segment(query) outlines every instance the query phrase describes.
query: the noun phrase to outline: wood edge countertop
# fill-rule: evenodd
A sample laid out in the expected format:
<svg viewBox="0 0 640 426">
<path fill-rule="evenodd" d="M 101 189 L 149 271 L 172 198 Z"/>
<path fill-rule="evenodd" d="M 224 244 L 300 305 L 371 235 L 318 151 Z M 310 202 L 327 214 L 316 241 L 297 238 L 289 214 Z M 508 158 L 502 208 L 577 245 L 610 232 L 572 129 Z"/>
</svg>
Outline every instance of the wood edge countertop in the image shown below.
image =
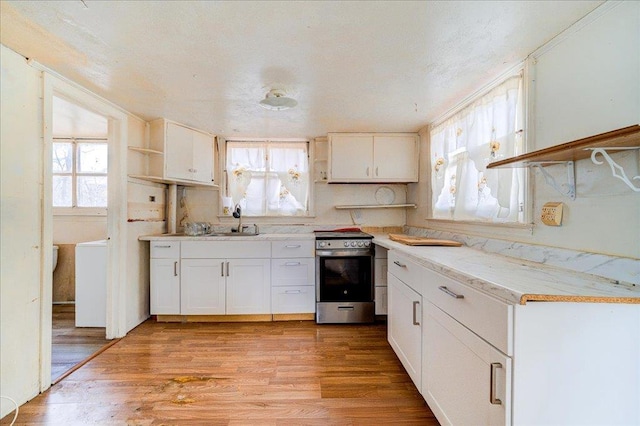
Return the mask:
<svg viewBox="0 0 640 426">
<path fill-rule="evenodd" d="M 423 246 L 413 246 L 394 241 L 386 234 L 374 234 L 374 243 L 388 249 L 397 250 L 427 268 L 456 280 L 470 287 L 510 304 L 524 305 L 528 302 L 610 303 L 615 304 L 640 304 L 640 286 L 582 272 L 578 272 L 558 267 L 495 253 L 489 253 L 471 247 Z"/>
<path fill-rule="evenodd" d="M 526 305 L 527 302 L 535 302 L 539 301 L 546 302 L 561 302 L 584 303 L 606 303 L 629 304 L 640 304 L 640 297 L 611 297 L 597 296 L 561 295 L 539 294 L 523 294 L 520 299 L 520 305 Z"/>
</svg>

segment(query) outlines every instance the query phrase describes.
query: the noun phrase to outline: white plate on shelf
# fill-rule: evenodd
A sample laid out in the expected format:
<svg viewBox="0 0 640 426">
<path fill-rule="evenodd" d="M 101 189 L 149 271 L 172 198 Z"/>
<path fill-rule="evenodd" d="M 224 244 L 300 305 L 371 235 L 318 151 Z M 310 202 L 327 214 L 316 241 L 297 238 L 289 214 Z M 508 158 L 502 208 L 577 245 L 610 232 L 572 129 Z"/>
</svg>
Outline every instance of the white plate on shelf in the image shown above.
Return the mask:
<svg viewBox="0 0 640 426">
<path fill-rule="evenodd" d="M 375 199 L 378 204 L 383 205 L 389 205 L 393 203 L 395 199 L 395 193 L 391 187 L 385 186 L 381 186 L 376 190 L 375 195 Z"/>
</svg>

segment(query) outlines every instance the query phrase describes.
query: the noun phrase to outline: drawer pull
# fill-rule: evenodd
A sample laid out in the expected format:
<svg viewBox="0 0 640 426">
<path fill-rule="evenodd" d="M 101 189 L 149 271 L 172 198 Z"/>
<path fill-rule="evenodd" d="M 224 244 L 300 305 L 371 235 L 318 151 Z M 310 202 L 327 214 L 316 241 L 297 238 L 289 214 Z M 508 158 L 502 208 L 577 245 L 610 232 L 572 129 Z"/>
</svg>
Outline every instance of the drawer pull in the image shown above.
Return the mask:
<svg viewBox="0 0 640 426">
<path fill-rule="evenodd" d="M 400 267 L 405 268 L 407 267 L 407 265 L 399 262 L 400 261 L 394 261 L 394 264 Z"/>
<path fill-rule="evenodd" d="M 152 247 L 157 248 L 170 248 L 173 246 L 169 245 L 155 245 Z"/>
<path fill-rule="evenodd" d="M 463 299 L 464 297 L 464 295 L 454 293 L 454 292 L 450 290 L 445 286 L 439 286 L 438 289 L 444 292 L 450 296 L 457 299 Z"/>
<path fill-rule="evenodd" d="M 299 294 L 302 292 L 299 290 L 287 290 L 286 289 L 285 294 Z"/>
<path fill-rule="evenodd" d="M 221 262 L 221 275 L 219 276 L 224 277 L 224 262 Z"/>
<path fill-rule="evenodd" d="M 302 264 L 299 262 L 285 262 L 284 266 L 298 266 Z"/>
<path fill-rule="evenodd" d="M 230 276 L 230 269 L 229 262 L 226 262 L 226 275 L 227 277 Z"/>
<path fill-rule="evenodd" d="M 285 248 L 299 248 L 302 246 L 300 245 L 286 245 Z"/>
<path fill-rule="evenodd" d="M 418 301 L 413 301 L 413 325 L 420 325 L 420 323 L 417 318 L 417 306 L 421 303 Z"/>
<path fill-rule="evenodd" d="M 178 264 L 178 263 L 176 260 L 174 263 L 174 276 L 178 276 L 177 268 Z"/>
<path fill-rule="evenodd" d="M 336 309 L 338 309 L 338 311 L 354 311 L 354 306 L 340 306 Z"/>
<path fill-rule="evenodd" d="M 502 401 L 496 397 L 496 386 L 497 388 L 496 379 L 496 371 L 498 368 L 502 368 L 502 364 L 496 362 L 490 364 L 490 403 L 494 405 L 501 405 Z"/>
</svg>

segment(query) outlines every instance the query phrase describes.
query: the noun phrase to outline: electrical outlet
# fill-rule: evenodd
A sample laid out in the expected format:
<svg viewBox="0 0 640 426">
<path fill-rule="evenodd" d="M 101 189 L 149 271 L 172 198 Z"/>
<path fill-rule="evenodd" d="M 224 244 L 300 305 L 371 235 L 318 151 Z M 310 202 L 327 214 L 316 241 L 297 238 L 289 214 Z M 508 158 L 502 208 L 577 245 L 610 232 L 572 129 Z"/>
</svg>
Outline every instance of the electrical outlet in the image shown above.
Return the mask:
<svg viewBox="0 0 640 426">
<path fill-rule="evenodd" d="M 541 213 L 541 220 L 545 225 L 552 226 L 560 226 L 562 222 L 563 202 L 549 202 L 543 205 Z"/>
</svg>

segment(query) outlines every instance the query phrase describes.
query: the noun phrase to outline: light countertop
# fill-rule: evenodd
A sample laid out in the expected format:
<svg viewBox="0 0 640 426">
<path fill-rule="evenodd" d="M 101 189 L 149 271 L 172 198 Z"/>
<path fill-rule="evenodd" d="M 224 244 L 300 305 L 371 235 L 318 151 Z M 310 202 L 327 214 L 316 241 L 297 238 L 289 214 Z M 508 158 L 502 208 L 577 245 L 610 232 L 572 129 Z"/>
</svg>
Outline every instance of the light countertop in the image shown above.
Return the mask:
<svg viewBox="0 0 640 426">
<path fill-rule="evenodd" d="M 168 234 L 141 236 L 138 239 L 142 241 L 276 241 L 299 240 L 315 240 L 315 234 L 311 233 L 267 233 L 255 235 L 243 236 L 227 236 L 223 235 L 199 236 L 189 236 L 181 233 L 179 234 Z"/>
<path fill-rule="evenodd" d="M 409 246 L 390 240 L 386 234 L 374 234 L 374 243 L 388 249 L 397 250 L 422 266 L 458 280 L 472 287 L 511 304 L 525 304 L 530 301 L 583 302 L 640 304 L 640 287 L 625 283 L 618 283 L 609 279 L 533 262 L 485 252 L 467 247 Z"/>
</svg>

